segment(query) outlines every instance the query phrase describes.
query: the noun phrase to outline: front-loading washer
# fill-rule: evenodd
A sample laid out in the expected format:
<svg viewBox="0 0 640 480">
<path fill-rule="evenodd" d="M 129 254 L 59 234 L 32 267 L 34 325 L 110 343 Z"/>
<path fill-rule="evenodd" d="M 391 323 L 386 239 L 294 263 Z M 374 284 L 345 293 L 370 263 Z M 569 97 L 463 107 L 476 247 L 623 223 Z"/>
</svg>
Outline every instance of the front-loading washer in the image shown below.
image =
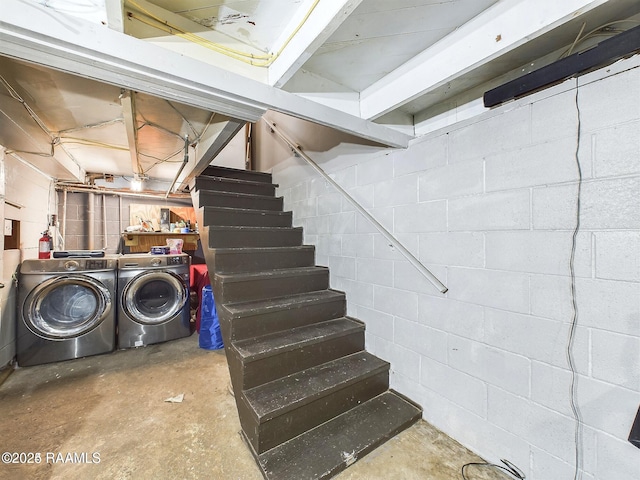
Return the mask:
<svg viewBox="0 0 640 480">
<path fill-rule="evenodd" d="M 17 332 L 16 353 L 18 366 L 30 366 L 111 352 L 115 349 L 116 327 L 116 305 L 117 259 L 114 255 L 101 258 L 59 258 L 38 260 L 32 259 L 24 260 L 18 270 Z"/>
<path fill-rule="evenodd" d="M 190 323 L 189 278 L 190 257 L 186 254 L 166 255 L 134 254 L 121 256 L 118 261 L 118 337 L 117 344 L 119 349 L 138 347 L 189 336 L 192 332 Z"/>
</svg>

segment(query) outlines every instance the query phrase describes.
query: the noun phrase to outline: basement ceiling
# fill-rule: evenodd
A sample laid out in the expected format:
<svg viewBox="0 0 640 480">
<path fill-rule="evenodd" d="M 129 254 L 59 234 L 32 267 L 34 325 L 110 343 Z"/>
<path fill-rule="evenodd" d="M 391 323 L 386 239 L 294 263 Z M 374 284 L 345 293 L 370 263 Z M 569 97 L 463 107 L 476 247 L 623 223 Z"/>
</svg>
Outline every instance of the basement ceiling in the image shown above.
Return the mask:
<svg viewBox="0 0 640 480">
<path fill-rule="evenodd" d="M 128 178 L 137 175 L 170 182 L 189 158 L 178 187 L 213 160 L 246 121 L 255 121 L 265 112 L 272 109 L 393 146 L 405 146 L 409 138 L 426 132 L 441 113 L 477 103 L 485 90 L 640 24 L 640 4 L 637 0 L 281 0 L 4 0 L 0 22 L 0 146 L 56 179 L 83 183 L 94 173 Z"/>
</svg>

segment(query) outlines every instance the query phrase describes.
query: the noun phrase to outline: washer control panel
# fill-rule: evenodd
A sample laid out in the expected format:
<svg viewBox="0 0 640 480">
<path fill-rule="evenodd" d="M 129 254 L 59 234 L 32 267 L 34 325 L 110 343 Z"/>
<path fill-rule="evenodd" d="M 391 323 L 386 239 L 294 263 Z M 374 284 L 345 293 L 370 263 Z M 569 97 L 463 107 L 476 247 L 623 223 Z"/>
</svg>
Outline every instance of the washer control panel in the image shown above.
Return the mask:
<svg viewBox="0 0 640 480">
<path fill-rule="evenodd" d="M 181 265 L 185 263 L 185 258 L 187 257 L 179 256 L 171 256 L 167 257 L 167 265 Z"/>
</svg>

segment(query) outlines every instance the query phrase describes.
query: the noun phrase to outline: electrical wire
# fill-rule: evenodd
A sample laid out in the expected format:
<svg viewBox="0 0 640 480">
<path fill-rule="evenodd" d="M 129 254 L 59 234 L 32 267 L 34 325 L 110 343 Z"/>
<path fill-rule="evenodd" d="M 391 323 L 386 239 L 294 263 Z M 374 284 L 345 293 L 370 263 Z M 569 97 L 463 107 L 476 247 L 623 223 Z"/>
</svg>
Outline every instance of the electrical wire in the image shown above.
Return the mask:
<svg viewBox="0 0 640 480">
<path fill-rule="evenodd" d="M 53 135 L 44 123 L 33 110 L 26 102 L 2 75 L 0 75 L 0 83 L 2 83 L 9 93 L 11 97 L 21 103 L 28 113 L 45 134 L 51 138 L 53 138 Z"/>
<path fill-rule="evenodd" d="M 583 36 L 581 36 L 586 26 L 586 21 L 582 26 L 577 36 L 571 46 L 560 55 L 559 59 L 565 58 L 571 54 L 576 46 L 595 36 L 609 36 L 623 32 L 626 30 L 612 29 L 608 28 L 618 24 L 625 23 L 640 24 L 640 22 L 629 20 L 619 20 L 600 25 Z"/>
<path fill-rule="evenodd" d="M 577 246 L 577 238 L 580 228 L 581 204 L 581 195 L 583 179 L 582 169 L 579 158 L 580 146 L 582 130 L 581 125 L 581 113 L 579 103 L 579 90 L 578 79 L 576 79 L 575 103 L 577 120 L 577 136 L 575 152 L 575 162 L 577 169 L 576 221 L 572 236 L 571 250 L 569 266 L 571 282 L 571 289 L 572 317 L 567 346 L 567 359 L 571 374 L 570 403 L 575 422 L 574 438 L 575 444 L 575 463 L 574 480 L 579 480 L 582 467 L 582 430 L 583 422 L 579 406 L 577 401 L 578 387 L 578 378 L 573 351 L 578 322 L 578 310 L 576 290 L 575 257 Z"/>
<path fill-rule="evenodd" d="M 514 478 L 518 480 L 526 480 L 526 476 L 518 467 L 508 460 L 504 459 L 500 459 L 504 466 L 496 464 L 485 462 L 471 462 L 466 464 L 462 466 L 461 471 L 462 476 L 463 480 L 469 480 L 465 473 L 465 469 L 467 469 L 472 466 L 481 467 L 487 467 L 496 469 L 504 471 L 510 475 Z"/>
<path fill-rule="evenodd" d="M 173 105 L 171 101 L 165 99 L 165 101 L 177 114 L 181 116 L 184 121 L 188 124 L 191 129 L 193 133 L 197 135 L 198 133 L 194 126 L 192 124 L 185 116 L 182 112 L 181 112 Z"/>
<path fill-rule="evenodd" d="M 155 15 L 138 4 L 134 0 L 129 0 L 128 3 L 137 9 L 142 16 L 137 13 L 131 11 L 127 12 L 127 16 L 148 26 L 185 39 L 199 45 L 253 66 L 263 67 L 267 67 L 277 60 L 284 50 L 306 22 L 321 0 L 315 0 L 303 18 L 278 50 L 277 52 L 268 54 L 257 54 L 241 51 L 209 40 L 187 31 Z"/>
<path fill-rule="evenodd" d="M 88 146 L 93 146 L 108 149 L 123 151 L 129 151 L 128 147 L 119 146 L 96 141 L 79 138 L 73 137 L 60 137 L 60 141 L 59 144 L 76 144 Z"/>
<path fill-rule="evenodd" d="M 140 126 L 135 129 L 139 132 L 143 127 L 148 126 L 164 132 L 170 135 L 176 136 L 177 137 L 181 139 L 183 138 L 180 134 L 166 128 L 160 125 L 150 121 L 146 120 L 146 119 L 143 115 L 139 113 L 140 117 L 142 118 L 143 122 Z"/>
</svg>

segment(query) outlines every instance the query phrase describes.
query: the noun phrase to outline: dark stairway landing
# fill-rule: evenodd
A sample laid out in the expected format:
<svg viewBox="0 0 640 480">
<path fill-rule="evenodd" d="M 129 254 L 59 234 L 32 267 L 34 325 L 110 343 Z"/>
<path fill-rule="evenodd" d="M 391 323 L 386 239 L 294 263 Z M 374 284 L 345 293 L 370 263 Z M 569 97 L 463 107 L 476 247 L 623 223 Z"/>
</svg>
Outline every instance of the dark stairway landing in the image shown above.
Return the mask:
<svg viewBox="0 0 640 480">
<path fill-rule="evenodd" d="M 345 293 L 330 289 L 328 268 L 315 266 L 315 247 L 302 245 L 302 229 L 293 227 L 291 213 L 282 211 L 282 198 L 276 197 L 270 174 L 210 166 L 191 183 L 192 198 L 197 211 L 201 240 L 214 292 L 235 399 L 243 435 L 266 479 L 295 480 L 330 478 L 421 418 L 421 408 L 389 388 L 389 363 L 364 351 L 364 323 L 346 315 Z"/>
</svg>

